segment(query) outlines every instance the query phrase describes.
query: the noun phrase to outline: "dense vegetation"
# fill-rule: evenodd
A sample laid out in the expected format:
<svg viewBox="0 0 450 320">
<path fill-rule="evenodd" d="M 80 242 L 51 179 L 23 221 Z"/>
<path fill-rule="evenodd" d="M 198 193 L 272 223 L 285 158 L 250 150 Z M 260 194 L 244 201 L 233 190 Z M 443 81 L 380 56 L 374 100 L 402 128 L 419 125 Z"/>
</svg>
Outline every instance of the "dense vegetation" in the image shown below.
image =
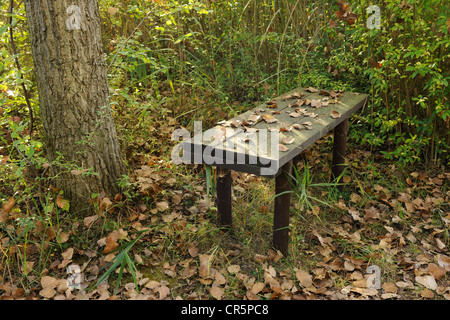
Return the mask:
<svg viewBox="0 0 450 320">
<path fill-rule="evenodd" d="M 356 279 L 349 274 L 362 269 L 363 263 L 372 262 L 384 268 L 383 281 L 403 290 L 410 287 L 406 275 L 422 251 L 427 252 L 412 279 L 421 285 L 397 297 L 449 297 L 448 277 L 425 272 L 426 262 L 444 270 L 450 244 L 449 224 L 450 66 L 450 23 L 448 2 L 443 0 L 363 1 L 358 2 L 289 0 L 274 1 L 140 0 L 100 0 L 104 42 L 113 110 L 129 172 L 120 183 L 124 191 L 113 200 L 94 193 L 91 201 L 98 214 L 88 217 L 69 214 L 70 206 L 61 190 L 52 187 L 52 165 L 74 170 L 70 163 L 47 161 L 39 114 L 39 103 L 23 4 L 17 0 L 12 14 L 8 14 L 10 3 L 3 0 L 0 24 L 0 262 L 0 294 L 7 296 L 70 297 L 50 279 L 66 279 L 65 267 L 72 262 L 84 264 L 86 256 L 93 261 L 82 270 L 90 276 L 90 287 L 105 273 L 96 266 L 105 266 L 114 257 L 107 255 L 119 248 L 112 270 L 121 270 L 112 287 L 119 286 L 124 266 L 130 281 L 157 298 L 219 298 L 248 297 L 283 298 L 320 296 L 322 288 L 336 288 L 336 294 L 326 294 L 330 298 L 375 297 L 373 292 L 360 290 L 342 291 Z M 250 189 L 247 201 L 237 198 L 238 231 L 233 235 L 226 235 L 215 227 L 211 195 L 214 185 L 204 168 L 176 166 L 170 162 L 171 134 L 178 127 L 191 128 L 194 120 L 202 120 L 205 127 L 236 115 L 260 102 L 300 86 L 370 93 L 371 101 L 351 122 L 349 168 L 346 174 L 349 188 L 341 194 L 320 185 L 327 179 L 330 136 L 305 154 L 305 163 L 298 174 L 305 188 L 297 190 L 298 202 L 293 210 L 291 257 L 282 259 L 273 252 L 265 256 L 270 247 L 270 181 L 254 184 L 255 178 L 237 174 L 234 179 L 239 188 Z M 381 7 L 381 29 L 367 29 L 367 7 L 374 3 Z M 114 293 L 100 286 L 89 293 L 89 298 L 108 297 Z M 314 285 L 316 290 L 293 291 L 293 280 Z M 201 266 L 213 264 L 208 258 L 216 260 L 210 281 Z M 123 297 L 130 298 L 132 287 L 120 286 Z M 332 286 L 319 287 L 316 280 L 331 280 Z M 441 283 L 435 287 L 426 281 L 429 274 Z M 200 283 L 192 280 L 198 263 Z M 384 289 L 395 298 L 398 290 Z M 328 252 L 318 253 L 314 243 Z M 314 275 L 310 280 L 305 271 Z"/>
</svg>

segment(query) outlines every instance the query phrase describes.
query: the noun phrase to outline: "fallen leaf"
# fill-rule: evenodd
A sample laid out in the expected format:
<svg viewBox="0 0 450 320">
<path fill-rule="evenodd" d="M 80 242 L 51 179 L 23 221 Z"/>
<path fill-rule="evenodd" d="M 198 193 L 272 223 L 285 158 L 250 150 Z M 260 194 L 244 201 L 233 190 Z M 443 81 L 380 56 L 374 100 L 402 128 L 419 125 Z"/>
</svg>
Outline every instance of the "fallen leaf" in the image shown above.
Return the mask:
<svg viewBox="0 0 450 320">
<path fill-rule="evenodd" d="M 290 117 L 297 118 L 303 116 L 303 114 L 295 112 L 291 112 L 293 113 L 290 113 Z"/>
<path fill-rule="evenodd" d="M 436 290 L 437 288 L 437 284 L 435 278 L 431 275 L 427 275 L 423 276 L 416 276 L 415 280 L 420 284 L 431 290 Z"/>
<path fill-rule="evenodd" d="M 424 298 L 430 298 L 428 299 L 434 298 L 434 293 L 430 290 L 427 288 L 425 288 L 425 289 L 421 291 L 421 296 Z"/>
<path fill-rule="evenodd" d="M 371 288 L 372 289 L 357 287 L 353 288 L 350 291 L 358 293 L 364 296 L 374 296 L 378 294 L 378 293 L 377 289 Z"/>
<path fill-rule="evenodd" d="M 450 257 L 449 257 L 445 255 L 438 255 L 438 259 L 437 261 L 439 266 L 443 268 L 447 271 L 450 271 Z"/>
<path fill-rule="evenodd" d="M 343 177 L 343 182 L 346 183 L 350 183 L 351 181 L 351 177 L 346 175 Z"/>
<path fill-rule="evenodd" d="M 156 205 L 157 210 L 161 212 L 166 211 L 169 207 L 169 206 L 167 201 L 160 201 L 162 202 L 157 202 Z"/>
<path fill-rule="evenodd" d="M 437 245 L 439 249 L 443 250 L 446 246 L 439 238 L 435 238 L 436 245 Z"/>
<path fill-rule="evenodd" d="M 257 120 L 259 120 L 261 116 L 260 115 L 252 114 L 254 115 L 250 115 L 247 121 L 254 124 L 255 123 L 259 121 Z"/>
<path fill-rule="evenodd" d="M 312 99 L 311 102 L 311 107 L 319 108 L 322 107 L 322 103 L 321 100 L 316 99 Z"/>
<path fill-rule="evenodd" d="M 213 287 L 216 283 L 216 285 L 224 285 L 227 281 L 225 277 L 219 272 L 215 272 L 214 276 L 214 280 Z"/>
<path fill-rule="evenodd" d="M 55 289 L 50 287 L 45 287 L 47 288 L 43 288 L 39 293 L 42 297 L 49 299 L 53 298 L 57 292 L 56 291 Z"/>
<path fill-rule="evenodd" d="M 239 272 L 241 268 L 240 267 L 239 265 L 231 265 L 227 267 L 227 271 L 232 274 L 235 274 Z"/>
<path fill-rule="evenodd" d="M 221 300 L 223 295 L 224 295 L 224 290 L 217 286 L 212 286 L 210 290 L 210 293 L 215 299 L 220 300 Z"/>
<path fill-rule="evenodd" d="M 69 203 L 69 201 L 64 199 L 60 196 L 59 195 L 56 199 L 56 205 L 61 209 L 68 211 L 70 206 Z"/>
<path fill-rule="evenodd" d="M 190 244 L 188 248 L 188 251 L 192 258 L 193 256 L 194 258 L 198 256 L 199 249 L 198 248 L 198 247 L 192 244 Z"/>
<path fill-rule="evenodd" d="M 110 253 L 119 247 L 119 245 L 117 242 L 118 238 L 113 235 L 115 234 L 112 233 L 106 237 L 106 243 L 105 247 L 103 251 L 103 254 L 107 254 Z"/>
<path fill-rule="evenodd" d="M 315 88 L 311 87 L 309 87 L 304 90 L 312 93 L 316 93 L 320 91 L 319 90 Z"/>
<path fill-rule="evenodd" d="M 289 147 L 288 149 L 285 145 L 282 144 L 279 144 L 278 147 L 279 147 L 279 151 L 284 152 L 285 152 L 289 151 Z"/>
<path fill-rule="evenodd" d="M 47 276 L 45 276 L 41 278 L 41 286 L 44 288 L 54 288 L 58 286 L 59 282 L 59 280 L 53 277 Z"/>
<path fill-rule="evenodd" d="M 435 279 L 435 280 L 439 281 L 446 273 L 447 272 L 445 268 L 440 267 L 433 263 L 429 263 L 428 266 L 428 270 L 430 273 Z"/>
<path fill-rule="evenodd" d="M 170 290 L 167 286 L 163 285 L 163 286 L 158 287 L 156 291 L 160 294 L 159 299 L 162 300 L 169 296 L 170 292 Z"/>
<path fill-rule="evenodd" d="M 256 295 L 264 289 L 265 285 L 264 283 L 258 282 L 253 284 L 251 289 L 250 292 Z"/>
<path fill-rule="evenodd" d="M 291 97 L 297 99 L 299 99 L 305 94 L 296 92 L 292 94 Z"/>
<path fill-rule="evenodd" d="M 310 122 L 305 122 L 301 124 L 306 128 L 304 129 L 311 130 L 312 130 L 312 123 Z"/>
<path fill-rule="evenodd" d="M 98 215 L 92 215 L 94 216 L 90 216 L 83 219 L 85 227 L 89 228 L 98 218 Z"/>
<path fill-rule="evenodd" d="M 337 110 L 333 110 L 330 114 L 330 116 L 334 119 L 340 118 L 341 116 L 341 115 Z"/>
<path fill-rule="evenodd" d="M 266 114 L 264 115 L 261 116 L 261 117 L 265 122 L 269 124 L 273 123 L 278 122 L 278 119 L 277 119 L 273 116 Z"/>
<path fill-rule="evenodd" d="M 297 279 L 303 287 L 308 288 L 312 286 L 312 276 L 307 272 L 303 270 L 300 269 L 296 271 L 296 277 Z"/>
<path fill-rule="evenodd" d="M 74 249 L 72 248 L 68 248 L 63 254 L 62 252 L 62 257 L 67 260 L 73 259 L 72 258 L 74 252 Z"/>
<path fill-rule="evenodd" d="M 387 282 L 382 285 L 382 288 L 385 292 L 390 293 L 397 293 L 398 289 L 398 287 L 394 284 L 396 283 L 391 282 Z"/>
<path fill-rule="evenodd" d="M 10 197 L 3 205 L 0 213 L 9 214 L 13 207 L 15 206 L 16 202 L 14 198 L 15 197 Z"/>
<path fill-rule="evenodd" d="M 283 137 L 281 140 L 282 143 L 288 145 L 292 144 L 295 140 L 295 138 L 292 138 L 290 139 L 286 137 Z"/>
<path fill-rule="evenodd" d="M 113 204 L 111 200 L 107 197 L 104 197 L 100 202 L 99 208 L 101 212 L 106 212 L 113 213 L 114 211 Z"/>
<path fill-rule="evenodd" d="M 200 262 L 199 271 L 199 275 L 202 279 L 203 278 L 209 277 L 210 273 L 210 263 L 212 259 L 212 255 L 200 254 L 198 255 Z"/>
<path fill-rule="evenodd" d="M 262 263 L 266 262 L 268 259 L 268 257 L 260 254 L 255 254 L 254 260 L 256 261 L 254 262 Z"/>
</svg>

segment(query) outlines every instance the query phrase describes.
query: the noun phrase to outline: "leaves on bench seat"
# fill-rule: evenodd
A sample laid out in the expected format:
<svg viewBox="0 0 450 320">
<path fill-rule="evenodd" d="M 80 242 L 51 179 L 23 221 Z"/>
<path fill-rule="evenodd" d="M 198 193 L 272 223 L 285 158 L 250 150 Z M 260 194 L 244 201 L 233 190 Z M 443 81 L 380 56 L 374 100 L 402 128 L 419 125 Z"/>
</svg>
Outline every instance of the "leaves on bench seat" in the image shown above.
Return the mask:
<svg viewBox="0 0 450 320">
<path fill-rule="evenodd" d="M 265 114 L 260 117 L 269 124 L 278 122 L 278 118 L 277 120 L 274 116 L 271 115 Z"/>
</svg>

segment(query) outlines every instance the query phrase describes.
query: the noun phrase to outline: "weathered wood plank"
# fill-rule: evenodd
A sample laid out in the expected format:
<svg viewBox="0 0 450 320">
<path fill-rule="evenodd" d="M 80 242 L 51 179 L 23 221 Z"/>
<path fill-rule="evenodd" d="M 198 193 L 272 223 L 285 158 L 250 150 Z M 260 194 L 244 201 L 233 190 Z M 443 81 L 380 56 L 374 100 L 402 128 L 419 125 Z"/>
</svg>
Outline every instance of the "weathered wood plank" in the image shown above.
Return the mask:
<svg viewBox="0 0 450 320">
<path fill-rule="evenodd" d="M 296 99 L 283 101 L 280 96 L 275 99 L 277 108 L 270 108 L 265 103 L 228 121 L 235 125 L 240 121 L 249 119 L 252 115 L 264 108 L 265 112 L 258 113 L 262 115 L 271 115 L 278 121 L 273 124 L 260 119 L 256 124 L 247 126 L 251 131 L 260 130 L 256 133 L 245 134 L 242 128 L 236 128 L 226 127 L 227 133 L 215 141 L 204 139 L 199 140 L 191 139 L 184 142 L 185 159 L 192 161 L 196 157 L 204 162 L 203 156 L 205 152 L 212 155 L 215 160 L 223 159 L 221 163 L 207 163 L 221 167 L 261 175 L 261 169 L 274 166 L 278 169 L 282 166 L 349 117 L 366 103 L 368 94 L 344 93 L 338 103 L 330 104 L 317 108 L 309 106 L 292 107 L 288 106 L 298 100 Z M 271 155 L 271 141 L 270 132 L 266 131 L 266 135 L 262 134 L 264 130 L 274 130 L 278 133 L 281 128 L 289 128 L 298 123 L 302 129 L 293 129 L 289 132 L 279 132 L 280 140 L 284 138 L 294 141 L 290 144 L 285 144 L 287 151 L 278 151 L 278 146 L 275 146 L 276 153 Z M 317 93 L 308 93 L 299 88 L 286 93 L 287 96 L 297 92 L 305 95 L 301 99 L 317 100 L 325 98 Z M 293 117 L 289 115 L 298 108 L 302 109 L 312 116 Z M 309 131 L 302 125 L 308 122 L 312 124 Z M 330 115 L 333 111 L 341 116 L 335 119 Z M 224 127 L 219 125 L 216 130 L 224 130 Z M 279 110 L 278 114 L 271 114 L 274 110 Z M 260 150 L 266 150 L 267 154 L 262 154 Z M 268 176 L 275 176 L 275 174 L 262 174 Z M 247 141 L 243 141 L 247 137 L 251 139 Z"/>
</svg>

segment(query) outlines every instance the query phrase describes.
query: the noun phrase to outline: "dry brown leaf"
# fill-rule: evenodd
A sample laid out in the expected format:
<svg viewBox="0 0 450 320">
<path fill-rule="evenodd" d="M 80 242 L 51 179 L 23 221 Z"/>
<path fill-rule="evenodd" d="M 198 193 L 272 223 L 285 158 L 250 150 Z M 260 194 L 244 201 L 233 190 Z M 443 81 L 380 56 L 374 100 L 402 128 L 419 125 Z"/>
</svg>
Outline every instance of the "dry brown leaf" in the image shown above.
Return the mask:
<svg viewBox="0 0 450 320">
<path fill-rule="evenodd" d="M 293 113 L 290 113 L 290 117 L 297 118 L 301 117 L 302 115 L 303 117 L 303 114 L 295 112 L 291 112 Z"/>
<path fill-rule="evenodd" d="M 188 266 L 182 271 L 181 275 L 183 279 L 186 279 L 191 277 L 197 273 L 197 267 L 195 266 Z"/>
<path fill-rule="evenodd" d="M 374 296 L 378 294 L 378 290 L 373 288 L 370 289 L 366 288 L 358 287 L 354 287 L 356 288 L 352 288 L 350 291 L 358 293 L 364 296 Z"/>
<path fill-rule="evenodd" d="M 251 288 L 250 292 L 256 295 L 264 289 L 265 285 L 266 284 L 259 282 L 257 282 L 253 284 Z"/>
<path fill-rule="evenodd" d="M 427 298 L 431 299 L 434 298 L 434 293 L 430 290 L 427 288 L 425 288 L 425 289 L 421 291 L 421 295 L 423 298 Z"/>
<path fill-rule="evenodd" d="M 53 298 L 56 294 L 57 293 L 55 289 L 50 287 L 45 287 L 39 292 L 40 296 L 41 296 L 45 298 L 49 299 Z"/>
<path fill-rule="evenodd" d="M 62 257 L 67 260 L 73 259 L 72 258 L 74 252 L 74 249 L 72 248 L 68 248 L 63 254 L 62 252 Z"/>
<path fill-rule="evenodd" d="M 387 282 L 382 285 L 382 288 L 385 292 L 390 293 L 397 293 L 398 289 L 398 287 L 394 284 L 396 283 L 391 282 Z"/>
<path fill-rule="evenodd" d="M 194 258 L 198 256 L 199 250 L 197 246 L 193 244 L 190 244 L 188 247 L 188 251 L 191 256 L 192 257 Z"/>
<path fill-rule="evenodd" d="M 118 240 L 120 239 L 124 239 L 127 235 L 127 233 L 121 229 L 120 230 L 116 230 L 110 233 L 106 238 L 106 243 L 105 247 L 103 251 L 103 254 L 107 254 L 113 251 L 119 247 Z"/>
<path fill-rule="evenodd" d="M 53 277 L 47 276 L 45 276 L 41 278 L 41 286 L 44 288 L 54 288 L 58 286 L 59 282 L 59 280 Z"/>
<path fill-rule="evenodd" d="M 438 259 L 437 261 L 439 266 L 443 268 L 447 271 L 450 271 L 450 257 L 445 255 L 438 255 Z"/>
<path fill-rule="evenodd" d="M 67 210 L 69 205 L 69 204 L 68 200 L 63 199 L 61 196 L 58 196 L 56 199 L 56 205 L 61 209 Z"/>
<path fill-rule="evenodd" d="M 219 272 L 215 272 L 214 277 L 214 284 L 212 285 L 224 285 L 227 281 L 224 275 Z"/>
<path fill-rule="evenodd" d="M 426 275 L 422 276 L 416 276 L 415 280 L 420 284 L 431 290 L 436 290 L 437 288 L 437 284 L 435 278 L 431 275 Z"/>
<path fill-rule="evenodd" d="M 439 238 L 435 238 L 434 241 L 435 239 L 436 245 L 437 245 L 439 249 L 443 250 L 446 246 Z"/>
<path fill-rule="evenodd" d="M 227 267 L 227 271 L 232 274 L 235 274 L 239 272 L 241 268 L 240 267 L 239 265 L 231 265 Z"/>
<path fill-rule="evenodd" d="M 315 88 L 311 87 L 309 87 L 305 89 L 305 91 L 313 93 L 315 93 L 319 92 L 319 90 Z"/>
<path fill-rule="evenodd" d="M 205 278 L 210 276 L 210 263 L 212 259 L 212 255 L 200 254 L 198 255 L 200 262 L 199 271 L 199 275 L 201 278 Z"/>
<path fill-rule="evenodd" d="M 167 201 L 160 201 L 162 202 L 157 202 L 156 205 L 157 210 L 161 212 L 166 211 L 169 207 L 169 206 Z"/>
<path fill-rule="evenodd" d="M 167 286 L 163 285 L 159 287 L 158 287 L 156 291 L 159 293 L 159 299 L 162 300 L 169 296 L 170 294 L 170 290 Z"/>
<path fill-rule="evenodd" d="M 302 286 L 306 288 L 308 288 L 312 286 L 312 276 L 307 272 L 303 270 L 300 269 L 296 271 L 296 277 L 299 281 Z"/>
<path fill-rule="evenodd" d="M 159 287 L 160 285 L 161 287 L 161 283 L 157 281 L 153 280 L 149 280 L 151 281 L 146 282 L 145 287 L 146 288 L 152 289 L 153 290 Z"/>
<path fill-rule="evenodd" d="M 254 262 L 262 263 L 266 262 L 268 259 L 268 257 L 260 254 L 255 254 L 254 260 L 256 261 Z"/>
<path fill-rule="evenodd" d="M 301 124 L 306 128 L 304 129 L 311 130 L 312 130 L 312 122 L 305 122 Z"/>
<path fill-rule="evenodd" d="M 261 116 L 261 117 L 265 122 L 269 124 L 273 123 L 278 122 L 278 119 L 277 119 L 273 116 L 266 114 L 264 115 Z"/>
<path fill-rule="evenodd" d="M 295 138 L 292 138 L 290 139 L 286 137 L 283 137 L 281 140 L 282 143 L 286 145 L 288 145 L 292 144 L 295 140 Z"/>
<path fill-rule="evenodd" d="M 279 144 L 278 147 L 279 147 L 279 151 L 284 152 L 290 151 L 289 150 L 289 148 L 282 144 Z"/>
<path fill-rule="evenodd" d="M 317 99 L 312 99 L 311 102 L 311 107 L 319 108 L 322 107 L 322 101 Z"/>
<path fill-rule="evenodd" d="M 60 232 L 59 236 L 60 238 L 60 242 L 58 243 L 64 243 L 68 241 L 70 236 L 70 233 L 64 232 Z"/>
<path fill-rule="evenodd" d="M 257 120 L 259 120 L 261 116 L 260 115 L 252 114 L 254 115 L 250 115 L 247 121 L 254 124 L 255 123 L 259 121 Z"/>
<path fill-rule="evenodd" d="M 330 116 L 334 119 L 340 118 L 341 116 L 341 115 L 337 110 L 333 110 L 332 112 L 331 110 Z"/>
<path fill-rule="evenodd" d="M 446 272 L 445 268 L 440 267 L 433 263 L 429 263 L 428 266 L 428 270 L 433 277 L 438 281 L 446 274 Z"/>
<path fill-rule="evenodd" d="M 14 198 L 15 197 L 10 197 L 3 205 L 0 213 L 9 214 L 13 207 L 15 206 L 16 202 Z"/>
<path fill-rule="evenodd" d="M 255 294 L 250 291 L 247 291 L 246 296 L 248 299 L 249 300 L 260 300 L 260 297 L 259 296 Z"/>
<path fill-rule="evenodd" d="M 291 97 L 291 98 L 300 99 L 304 94 L 302 93 L 296 92 L 292 94 Z"/>
<path fill-rule="evenodd" d="M 85 227 L 89 228 L 98 218 L 98 215 L 95 215 L 91 216 L 84 218 L 84 223 Z"/>
<path fill-rule="evenodd" d="M 210 290 L 210 293 L 215 299 L 220 300 L 221 300 L 223 295 L 224 295 L 224 290 L 217 286 L 212 286 Z"/>
</svg>

